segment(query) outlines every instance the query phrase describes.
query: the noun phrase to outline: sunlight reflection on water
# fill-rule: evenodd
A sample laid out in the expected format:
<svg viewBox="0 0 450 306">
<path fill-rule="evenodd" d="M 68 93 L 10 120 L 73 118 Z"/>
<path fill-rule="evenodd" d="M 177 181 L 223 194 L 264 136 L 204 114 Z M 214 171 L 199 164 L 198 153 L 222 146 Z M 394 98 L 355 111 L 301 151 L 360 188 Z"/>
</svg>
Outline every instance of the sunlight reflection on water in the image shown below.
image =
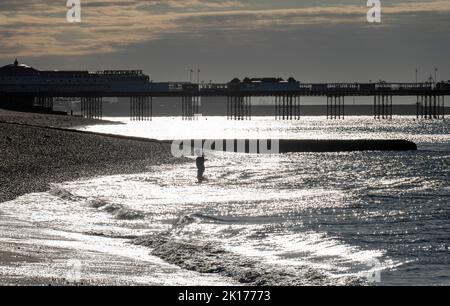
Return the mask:
<svg viewBox="0 0 450 306">
<path fill-rule="evenodd" d="M 329 279 L 340 280 L 349 276 L 364 280 L 374 261 L 380 262 L 383 284 L 414 284 L 427 283 L 446 284 L 450 283 L 450 258 L 448 254 L 449 208 L 450 187 L 448 172 L 450 168 L 449 129 L 447 122 L 417 121 L 412 118 L 397 118 L 392 121 L 375 121 L 369 118 L 350 118 L 343 121 L 329 121 L 318 118 L 303 118 L 298 122 L 282 122 L 259 117 L 251 121 L 229 122 L 222 118 L 202 118 L 197 122 L 184 122 L 177 118 L 155 118 L 153 122 L 132 122 L 125 125 L 103 125 L 86 128 L 93 131 L 162 139 L 183 138 L 276 138 L 401 138 L 418 142 L 423 149 L 416 152 L 297 153 L 277 155 L 252 155 L 217 152 L 207 154 L 206 183 L 197 184 L 195 163 L 154 166 L 142 174 L 110 176 L 55 185 L 50 192 L 25 196 L 4 204 L 3 210 L 44 227 L 59 231 L 100 235 L 105 237 L 150 236 L 161 243 L 155 247 L 162 256 L 168 253 L 184 260 L 173 264 L 183 266 L 193 262 L 208 271 L 226 270 L 232 276 L 239 262 L 247 262 L 270 283 L 280 281 L 275 275 L 284 275 L 285 281 L 295 283 L 299 275 L 307 282 L 314 283 L 322 273 Z M 321 272 L 305 279 L 306 266 Z M 271 268 L 265 275 L 253 261 Z M 218 252 L 222 256 L 219 263 L 210 261 Z"/>
</svg>

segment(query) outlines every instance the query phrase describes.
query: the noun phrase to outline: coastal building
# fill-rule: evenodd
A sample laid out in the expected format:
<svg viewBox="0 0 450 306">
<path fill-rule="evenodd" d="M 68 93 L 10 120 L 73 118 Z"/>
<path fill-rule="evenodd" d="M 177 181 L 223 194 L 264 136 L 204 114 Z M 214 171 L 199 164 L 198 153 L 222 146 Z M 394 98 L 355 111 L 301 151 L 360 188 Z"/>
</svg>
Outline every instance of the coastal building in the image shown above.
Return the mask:
<svg viewBox="0 0 450 306">
<path fill-rule="evenodd" d="M 150 83 L 149 76 L 145 75 L 142 70 L 109 70 L 93 72 L 85 71 L 61 71 L 57 70 L 49 71 L 42 71 L 21 63 L 16 59 L 13 64 L 10 64 L 0 67 L 0 107 L 23 110 L 36 109 L 51 109 L 50 105 L 44 101 L 43 105 L 43 97 L 35 96 L 41 87 L 49 89 L 45 95 L 45 99 L 49 99 L 49 92 L 53 86 L 56 89 L 64 89 L 75 92 L 79 90 L 86 91 L 90 90 L 95 91 L 108 90 L 112 88 L 118 91 L 126 91 L 136 86 L 145 86 Z"/>
</svg>

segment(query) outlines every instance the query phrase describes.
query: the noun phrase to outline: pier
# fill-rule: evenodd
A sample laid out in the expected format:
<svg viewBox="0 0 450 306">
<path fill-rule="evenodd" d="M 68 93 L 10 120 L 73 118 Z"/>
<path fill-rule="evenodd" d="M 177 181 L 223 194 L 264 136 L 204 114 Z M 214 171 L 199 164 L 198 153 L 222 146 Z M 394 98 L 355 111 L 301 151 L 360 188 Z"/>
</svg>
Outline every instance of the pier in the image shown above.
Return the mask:
<svg viewBox="0 0 450 306">
<path fill-rule="evenodd" d="M 103 118 L 103 98 L 112 97 L 128 97 L 130 102 L 129 115 L 131 119 L 136 121 L 151 120 L 153 116 L 153 99 L 163 97 L 179 98 L 181 100 L 183 120 L 194 120 L 201 115 L 200 110 L 205 97 L 226 97 L 227 119 L 232 120 L 251 120 L 253 100 L 259 97 L 268 97 L 273 100 L 273 112 L 276 120 L 298 120 L 302 117 L 301 102 L 303 97 L 323 97 L 326 102 L 327 119 L 345 119 L 345 97 L 364 96 L 373 98 L 373 116 L 375 120 L 393 119 L 393 98 L 408 96 L 416 100 L 416 119 L 443 119 L 445 115 L 445 96 L 450 95 L 450 82 L 388 83 L 384 82 L 370 83 L 302 83 L 290 77 L 287 81 L 277 78 L 255 78 L 235 79 L 227 83 L 216 83 L 200 84 L 188 82 L 154 82 L 140 70 L 102 71 L 98 72 L 76 71 L 40 71 L 25 65 L 21 65 L 17 62 L 0 68 L 0 106 L 12 108 L 52 110 L 55 98 L 70 98 L 79 99 L 81 106 L 81 116 L 89 118 Z"/>
</svg>

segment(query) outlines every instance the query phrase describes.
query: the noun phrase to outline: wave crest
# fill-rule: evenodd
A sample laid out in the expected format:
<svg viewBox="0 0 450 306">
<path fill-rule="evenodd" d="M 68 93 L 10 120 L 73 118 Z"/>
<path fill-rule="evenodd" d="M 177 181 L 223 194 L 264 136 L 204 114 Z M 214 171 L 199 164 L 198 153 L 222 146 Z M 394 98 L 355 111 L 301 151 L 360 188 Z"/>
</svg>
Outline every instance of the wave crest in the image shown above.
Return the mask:
<svg viewBox="0 0 450 306">
<path fill-rule="evenodd" d="M 136 244 L 150 247 L 152 255 L 157 256 L 170 263 L 185 269 L 195 271 L 201 273 L 217 273 L 223 276 L 229 277 L 239 282 L 244 284 L 260 286 L 273 285 L 279 286 L 288 285 L 331 285 L 340 284 L 351 285 L 357 283 L 356 279 L 350 278 L 343 280 L 330 278 L 320 271 L 307 266 L 302 266 L 290 267 L 259 262 L 255 259 L 243 256 L 226 250 L 209 241 L 197 241 L 195 240 L 185 241 L 173 237 L 169 234 L 162 234 L 158 235 L 140 237 L 132 241 Z"/>
<path fill-rule="evenodd" d="M 54 196 L 57 197 L 58 197 L 64 200 L 75 201 L 82 199 L 82 197 L 74 195 L 71 192 L 64 188 L 57 185 L 51 185 L 51 187 L 49 193 Z"/>
<path fill-rule="evenodd" d="M 89 201 L 89 205 L 94 208 L 107 212 L 113 215 L 116 219 L 123 220 L 131 220 L 142 219 L 146 216 L 144 213 L 128 208 L 124 205 L 111 203 L 104 199 L 94 199 Z"/>
<path fill-rule="evenodd" d="M 122 205 L 118 204 L 108 204 L 104 206 L 101 209 L 112 214 L 113 214 L 116 219 L 125 220 L 130 220 L 143 219 L 145 215 L 141 212 L 130 209 Z"/>
</svg>

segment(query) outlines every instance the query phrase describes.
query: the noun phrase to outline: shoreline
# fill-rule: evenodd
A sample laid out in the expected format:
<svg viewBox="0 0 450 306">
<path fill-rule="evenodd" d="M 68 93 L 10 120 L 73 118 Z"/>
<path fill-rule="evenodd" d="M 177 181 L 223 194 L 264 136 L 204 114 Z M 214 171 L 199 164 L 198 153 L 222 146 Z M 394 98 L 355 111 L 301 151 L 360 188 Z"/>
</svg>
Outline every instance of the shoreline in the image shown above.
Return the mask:
<svg viewBox="0 0 450 306">
<path fill-rule="evenodd" d="M 53 265 L 63 262 L 61 269 L 68 269 L 65 262 L 74 256 L 77 251 L 53 246 L 37 246 L 32 243 L 32 236 L 47 241 L 62 239 L 45 233 L 45 229 L 36 229 L 33 224 L 26 220 L 19 220 L 2 209 L 2 203 L 30 193 L 45 192 L 51 188 L 51 184 L 108 175 L 144 173 L 150 166 L 167 163 L 182 163 L 184 159 L 172 157 L 169 145 L 159 141 L 144 141 L 130 137 L 116 137 L 67 129 L 90 124 L 112 123 L 107 121 L 93 120 L 76 117 L 48 114 L 11 112 L 0 109 L 0 230 L 2 238 L 0 242 L 0 285 L 86 285 L 117 284 L 110 281 L 102 281 L 94 280 L 83 283 L 68 283 L 65 273 L 53 279 L 39 273 L 30 277 L 20 271 L 30 268 L 47 269 Z M 129 267 L 122 257 L 106 258 L 121 267 L 123 273 L 130 275 L 138 272 Z M 89 258 L 102 258 L 102 253 L 88 252 Z M 141 270 L 145 269 L 145 263 L 140 262 Z"/>
<path fill-rule="evenodd" d="M 9 110 L 0 108 L 0 122 L 4 123 L 19 124 L 27 125 L 32 126 L 49 127 L 62 128 L 72 128 L 82 126 L 98 124 L 121 124 L 121 122 L 96 119 L 90 119 L 77 116 L 64 115 L 60 114 L 42 113 L 25 112 Z"/>
<path fill-rule="evenodd" d="M 83 118 L 53 115 L 29 114 L 21 113 L 17 116 L 11 116 L 11 112 L 7 110 L 7 116 L 0 110 L 0 183 L 0 203 L 28 193 L 47 191 L 50 183 L 57 183 L 102 175 L 127 174 L 143 172 L 149 166 L 165 163 L 175 163 L 184 161 L 171 156 L 169 144 L 154 140 L 145 141 L 132 137 L 117 137 L 68 129 L 66 128 L 80 126 L 87 123 L 91 124 L 106 123 L 98 120 L 87 120 Z M 15 122 L 6 119 L 21 118 Z"/>
</svg>

